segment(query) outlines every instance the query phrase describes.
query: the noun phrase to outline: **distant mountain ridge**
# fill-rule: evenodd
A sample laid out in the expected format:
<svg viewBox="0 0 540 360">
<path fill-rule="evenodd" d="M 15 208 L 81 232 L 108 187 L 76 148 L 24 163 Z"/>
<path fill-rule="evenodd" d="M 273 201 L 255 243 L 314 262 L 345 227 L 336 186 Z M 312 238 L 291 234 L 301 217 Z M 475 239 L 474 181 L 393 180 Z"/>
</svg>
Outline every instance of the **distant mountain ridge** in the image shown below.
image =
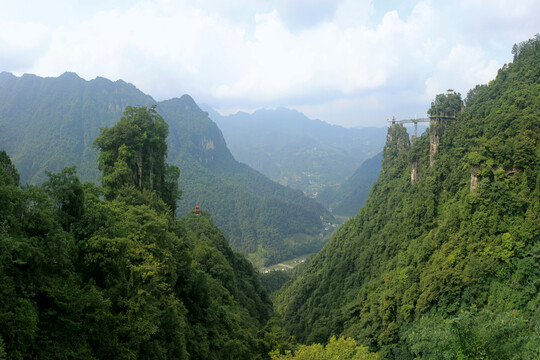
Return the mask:
<svg viewBox="0 0 540 360">
<path fill-rule="evenodd" d="M 45 171 L 59 172 L 63 167 L 76 165 L 81 181 L 97 181 L 99 176 L 96 163 L 96 152 L 91 148 L 101 126 L 110 126 L 118 121 L 126 105 L 139 106 L 157 105 L 157 110 L 169 125 L 168 150 L 168 163 L 179 166 L 181 171 L 179 184 L 185 195 L 178 207 L 180 217 L 192 210 L 195 204 L 211 211 L 214 221 L 225 233 L 234 249 L 252 257 L 260 263 L 279 261 L 300 253 L 317 251 L 326 240 L 319 236 L 322 226 L 321 217 L 331 218 L 330 214 L 319 204 L 301 193 L 273 182 L 254 170 L 237 162 L 228 149 L 220 130 L 189 96 L 158 102 L 132 85 L 120 80 L 115 82 L 102 78 L 87 81 L 72 73 L 66 73 L 56 78 L 43 78 L 33 75 L 14 76 L 8 73 L 0 73 L 0 145 L 12 158 L 20 172 L 22 182 L 38 184 L 45 180 Z"/>
<path fill-rule="evenodd" d="M 220 127 L 231 151 L 238 160 L 247 164 L 274 180 L 300 190 L 313 197 L 326 186 L 334 186 L 343 182 L 367 159 L 380 152 L 384 144 L 386 133 L 385 128 L 372 128 L 352 129 L 330 124 L 319 120 L 313 120 L 298 111 L 285 108 L 278 108 L 274 110 L 260 109 L 251 114 L 241 112 L 224 117 L 207 105 L 201 106 Z"/>
</svg>

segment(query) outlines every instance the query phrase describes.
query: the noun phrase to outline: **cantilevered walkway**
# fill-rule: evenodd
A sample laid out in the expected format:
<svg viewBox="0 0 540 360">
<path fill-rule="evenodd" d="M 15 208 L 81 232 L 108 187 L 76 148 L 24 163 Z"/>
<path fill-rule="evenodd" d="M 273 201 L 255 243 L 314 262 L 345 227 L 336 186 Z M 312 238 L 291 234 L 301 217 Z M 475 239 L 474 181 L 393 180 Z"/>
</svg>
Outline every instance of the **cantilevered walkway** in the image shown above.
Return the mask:
<svg viewBox="0 0 540 360">
<path fill-rule="evenodd" d="M 433 115 L 426 118 L 418 118 L 410 119 L 396 120 L 396 116 L 393 116 L 391 120 L 389 118 L 388 121 L 390 121 L 392 125 L 399 123 L 397 124 L 413 123 L 414 125 L 414 136 L 417 137 L 417 124 L 420 122 L 429 122 L 431 125 L 431 121 L 443 119 L 453 119 L 457 118 L 455 116 L 443 115 Z"/>
</svg>

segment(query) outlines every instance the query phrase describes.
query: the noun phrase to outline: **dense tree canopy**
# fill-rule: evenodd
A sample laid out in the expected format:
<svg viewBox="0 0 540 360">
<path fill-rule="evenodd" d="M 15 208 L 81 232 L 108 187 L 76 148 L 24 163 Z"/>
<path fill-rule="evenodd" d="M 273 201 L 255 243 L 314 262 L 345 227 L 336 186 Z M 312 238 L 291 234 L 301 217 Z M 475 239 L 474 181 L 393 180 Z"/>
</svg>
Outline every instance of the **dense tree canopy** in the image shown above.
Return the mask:
<svg viewBox="0 0 540 360">
<path fill-rule="evenodd" d="M 143 143 L 151 130 L 135 132 L 136 124 L 123 124 L 124 128 L 112 128 L 104 132 L 97 142 L 105 151 L 101 157 L 105 178 L 128 169 L 125 182 L 109 182 L 106 178 L 104 188 L 89 183 L 81 184 L 74 168 L 66 168 L 59 173 L 48 173 L 49 179 L 41 186 L 19 186 L 17 172 L 5 152 L 0 152 L 0 328 L 0 359 L 112 359 L 248 359 L 267 358 L 273 344 L 265 338 L 265 326 L 272 313 L 272 307 L 253 267 L 244 257 L 231 250 L 224 235 L 213 225 L 208 213 L 190 214 L 182 220 L 176 220 L 156 187 L 157 174 L 145 173 L 146 169 L 165 168 L 166 164 L 156 164 L 163 159 L 163 125 L 154 140 L 162 151 L 159 159 L 145 160 L 145 151 L 155 154 L 157 150 L 144 147 L 141 179 L 136 156 L 122 158 L 122 153 L 139 149 L 122 136 L 128 133 Z M 127 113 L 134 116 L 152 114 L 148 109 L 129 109 Z M 112 164 L 108 156 L 119 156 Z M 103 193 L 110 195 L 103 201 Z"/>
<path fill-rule="evenodd" d="M 446 94 L 438 94 L 435 99 L 431 104 L 430 109 L 426 112 L 431 116 L 456 116 L 461 110 L 463 103 L 461 98 L 461 94 L 450 92 Z"/>
<path fill-rule="evenodd" d="M 381 170 L 382 153 L 380 153 L 367 160 L 344 182 L 338 186 L 330 187 L 326 188 L 319 193 L 317 200 L 330 209 L 334 215 L 353 216 L 357 214 L 360 209 L 365 203 L 373 184 L 377 179 Z"/>
<path fill-rule="evenodd" d="M 332 337 L 326 346 L 320 344 L 304 345 L 300 345 L 295 352 L 288 351 L 284 354 L 280 354 L 275 351 L 272 354 L 272 360 L 328 360 L 377 360 L 378 356 L 374 353 L 370 353 L 366 347 L 357 345 L 355 339 L 341 337 L 337 340 L 336 337 Z"/>
</svg>

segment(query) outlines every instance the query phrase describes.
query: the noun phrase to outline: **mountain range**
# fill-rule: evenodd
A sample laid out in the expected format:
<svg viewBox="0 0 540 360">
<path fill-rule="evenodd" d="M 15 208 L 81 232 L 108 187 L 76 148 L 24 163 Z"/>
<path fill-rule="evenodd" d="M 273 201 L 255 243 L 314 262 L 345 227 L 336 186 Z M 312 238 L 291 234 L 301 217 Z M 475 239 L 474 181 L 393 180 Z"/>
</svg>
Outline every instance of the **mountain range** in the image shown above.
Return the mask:
<svg viewBox="0 0 540 360">
<path fill-rule="evenodd" d="M 234 249 L 247 255 L 258 265 L 276 262 L 302 254 L 318 251 L 325 241 L 322 219 L 332 220 L 332 216 L 317 202 L 304 196 L 302 192 L 277 184 L 258 172 L 236 161 L 228 149 L 220 130 L 188 95 L 158 103 L 132 85 L 120 80 L 115 82 L 102 78 L 87 81 L 72 73 L 66 73 L 56 78 L 44 78 L 26 74 L 20 77 L 4 72 L 0 76 L 0 144 L 12 158 L 20 173 L 22 182 L 40 185 L 46 178 L 46 171 L 58 172 L 66 166 L 75 166 L 82 181 L 99 181 L 99 175 L 93 141 L 103 126 L 111 126 L 119 119 L 126 106 L 157 106 L 157 110 L 169 124 L 168 151 L 169 164 L 180 166 L 181 172 L 179 183 L 184 196 L 178 207 L 178 213 L 181 217 L 198 205 L 211 211 L 214 221 L 225 233 Z"/>
<path fill-rule="evenodd" d="M 87 82 L 71 72 L 54 79 L 0 73 L 0 145 L 0 181 L 0 359 L 111 359 L 370 359 L 540 359 L 540 38 L 540 34 L 512 47 L 513 61 L 503 66 L 492 81 L 469 90 L 465 98 L 454 92 L 437 95 L 427 112 L 431 117 L 429 130 L 413 139 L 399 122 L 388 127 L 382 153 L 367 161 L 326 199 L 338 209 L 358 187 L 363 172 L 379 173 L 362 208 L 335 232 L 323 248 L 289 273 L 273 271 L 258 277 L 253 265 L 229 247 L 229 242 L 262 263 L 318 248 L 326 240 L 320 225 L 333 219 L 315 200 L 269 179 L 233 158 L 219 129 L 188 95 L 158 103 L 128 83 L 100 78 Z M 170 181 L 178 172 L 172 164 L 180 167 L 183 196 L 177 211 L 186 215 L 181 219 L 173 218 L 175 191 Z M 74 164 L 83 180 L 98 181 L 93 142 L 98 135 L 99 158 L 105 184 L 102 188 L 91 182 L 80 183 Z M 211 217 L 229 234 L 226 239 Z M 136 140 L 126 145 L 126 135 Z"/>
<path fill-rule="evenodd" d="M 207 105 L 201 107 L 208 112 L 211 119 L 215 121 L 223 132 L 226 141 L 236 159 L 247 164 L 277 182 L 303 191 L 308 195 L 316 198 L 321 189 L 343 183 L 364 161 L 381 151 L 385 140 L 386 128 L 346 128 L 321 121 L 310 119 L 299 111 L 283 108 L 278 108 L 274 110 L 260 109 L 251 114 L 244 112 L 223 116 Z M 381 125 L 386 125 L 385 120 Z"/>
<path fill-rule="evenodd" d="M 356 215 L 360 209 L 364 205 L 373 184 L 377 179 L 381 170 L 382 156 L 382 152 L 367 160 L 343 183 L 335 186 L 324 188 L 318 195 L 316 199 L 325 206 L 335 215 L 350 217 Z"/>
</svg>

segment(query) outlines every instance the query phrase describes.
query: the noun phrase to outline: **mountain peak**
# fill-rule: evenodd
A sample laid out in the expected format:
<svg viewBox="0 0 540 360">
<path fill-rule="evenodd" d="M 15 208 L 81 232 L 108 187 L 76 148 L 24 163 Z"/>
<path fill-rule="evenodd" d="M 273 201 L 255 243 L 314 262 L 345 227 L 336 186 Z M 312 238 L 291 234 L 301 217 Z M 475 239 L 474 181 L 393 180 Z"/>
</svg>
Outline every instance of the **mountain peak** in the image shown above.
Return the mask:
<svg viewBox="0 0 540 360">
<path fill-rule="evenodd" d="M 17 77 L 10 72 L 3 71 L 1 72 L 0 73 L 0 79 L 14 79 Z"/>
<path fill-rule="evenodd" d="M 185 111 L 192 112 L 202 112 L 202 111 L 191 96 L 186 94 L 185 94 L 180 97 L 181 98 L 176 97 L 168 100 L 162 101 L 161 104 L 171 105 L 182 108 Z"/>
<path fill-rule="evenodd" d="M 200 110 L 199 106 L 198 106 L 194 100 L 190 95 L 184 94 L 179 99 L 181 103 L 185 106 L 186 106 L 186 110 L 191 109 L 195 109 Z"/>
<path fill-rule="evenodd" d="M 84 80 L 79 75 L 74 72 L 72 72 L 66 71 L 57 78 L 62 79 Z"/>
</svg>

